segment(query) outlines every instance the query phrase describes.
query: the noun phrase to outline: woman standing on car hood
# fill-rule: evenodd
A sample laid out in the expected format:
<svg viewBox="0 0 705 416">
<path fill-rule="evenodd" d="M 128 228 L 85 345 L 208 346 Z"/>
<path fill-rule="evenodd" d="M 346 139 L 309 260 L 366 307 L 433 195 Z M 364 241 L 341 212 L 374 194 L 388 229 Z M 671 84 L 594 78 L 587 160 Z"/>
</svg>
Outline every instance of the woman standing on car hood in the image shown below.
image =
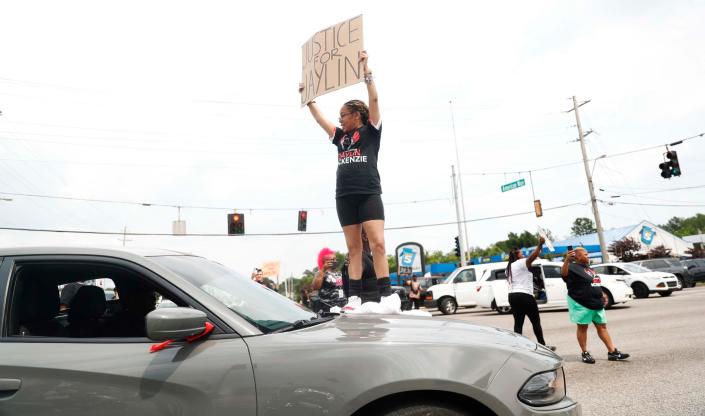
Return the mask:
<svg viewBox="0 0 705 416">
<path fill-rule="evenodd" d="M 524 319 L 528 315 L 538 342 L 542 345 L 546 345 L 543 335 L 537 303 L 534 294 L 534 284 L 533 275 L 530 269 L 533 263 L 538 257 L 545 240 L 542 236 L 537 246 L 528 258 L 524 258 L 521 250 L 517 248 L 512 249 L 509 254 L 509 259 L 506 271 L 509 287 L 509 299 L 514 319 L 514 332 L 522 334 Z M 555 347 L 551 346 L 550 349 L 555 351 Z"/>
<path fill-rule="evenodd" d="M 377 92 L 371 70 L 368 66 L 368 54 L 362 50 L 360 57 L 364 72 L 364 80 L 367 87 L 369 106 L 359 100 L 350 100 L 341 107 L 338 127 L 324 117 L 314 101 L 310 101 L 307 105 L 316 122 L 324 129 L 332 143 L 337 148 L 338 158 L 336 189 L 336 207 L 339 220 L 343 230 L 350 258 L 349 271 L 350 276 L 348 309 L 353 309 L 361 304 L 362 284 L 362 252 L 361 229 L 365 229 L 370 242 L 379 292 L 381 296 L 388 296 L 393 294 L 390 284 L 384 237 L 384 209 L 381 197 L 382 193 L 377 161 L 381 138 L 381 119 Z M 301 83 L 299 90 L 304 90 Z"/>
</svg>

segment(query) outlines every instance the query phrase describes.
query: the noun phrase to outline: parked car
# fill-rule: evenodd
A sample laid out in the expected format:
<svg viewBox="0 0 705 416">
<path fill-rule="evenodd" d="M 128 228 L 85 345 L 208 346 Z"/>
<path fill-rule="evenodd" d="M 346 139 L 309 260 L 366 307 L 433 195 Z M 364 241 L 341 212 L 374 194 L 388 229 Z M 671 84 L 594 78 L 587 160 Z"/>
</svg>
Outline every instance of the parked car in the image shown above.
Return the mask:
<svg viewBox="0 0 705 416">
<path fill-rule="evenodd" d="M 391 287 L 394 293 L 398 295 L 401 301 L 401 310 L 411 310 L 411 303 L 408 297 L 408 286 L 399 286 L 393 285 Z"/>
<path fill-rule="evenodd" d="M 687 267 L 690 274 L 693 278 L 693 285 L 695 285 L 695 282 L 705 282 L 705 259 L 700 258 L 696 259 L 692 259 L 682 260 L 682 263 Z"/>
<path fill-rule="evenodd" d="M 427 276 L 429 277 L 424 277 L 417 279 L 420 283 L 420 299 L 424 299 L 427 291 L 429 288 L 437 284 L 439 284 L 446 280 L 447 276 Z"/>
<path fill-rule="evenodd" d="M 226 415 L 419 415 L 424 414 L 543 415 L 581 415 L 580 405 L 567 396 L 561 356 L 511 331 L 440 318 L 393 315 L 348 315 L 319 317 L 306 308 L 221 265 L 200 257 L 162 250 L 125 251 L 76 247 L 72 248 L 0 248 L 0 350 L 1 404 L 2 414 L 30 416 L 67 413 L 73 416 L 181 414 Z M 119 291 L 119 301 L 131 305 L 149 300 L 152 311 L 146 315 L 117 314 L 109 319 L 103 317 L 104 293 L 98 286 L 86 285 L 76 293 L 66 327 L 55 321 L 59 306 L 58 285 L 98 276 L 111 278 Z M 409 352 L 434 365 L 409 365 Z M 176 307 L 154 309 L 156 301 L 171 301 Z"/>
<path fill-rule="evenodd" d="M 458 307 L 473 308 L 477 306 L 475 295 L 475 289 L 477 284 L 477 280 L 483 269 L 487 265 L 472 265 L 457 268 L 447 277 L 440 283 L 429 287 L 425 292 L 424 301 L 424 305 L 428 308 L 438 308 L 443 314 L 448 315 L 456 313 Z"/>
<path fill-rule="evenodd" d="M 671 273 L 675 275 L 678 279 L 682 288 L 693 287 L 694 285 L 694 281 L 686 266 L 678 259 L 670 258 L 661 258 L 657 259 L 652 259 L 630 262 L 646 268 L 652 271 L 657 271 Z"/>
<path fill-rule="evenodd" d="M 681 282 L 674 274 L 658 271 L 652 271 L 646 268 L 633 263 L 606 263 L 592 267 L 596 273 L 609 276 L 621 276 L 632 289 L 636 298 L 646 298 L 652 293 L 657 293 L 662 296 L 667 296 L 671 295 L 673 291 L 682 290 Z"/>
<path fill-rule="evenodd" d="M 478 285 L 476 298 L 478 306 L 495 310 L 500 314 L 512 312 L 508 299 L 509 288 L 505 272 L 507 262 L 500 263 L 494 263 L 492 268 L 488 268 L 481 277 Z M 567 287 L 561 275 L 561 269 L 562 263 L 554 262 L 538 258 L 533 264 L 532 268 L 538 278 L 543 279 L 546 294 L 545 299 L 537 301 L 539 309 L 558 307 L 567 308 Z M 607 308 L 611 308 L 616 304 L 626 303 L 633 299 L 633 291 L 620 276 L 604 276 L 600 277 L 602 287 L 608 298 Z"/>
</svg>

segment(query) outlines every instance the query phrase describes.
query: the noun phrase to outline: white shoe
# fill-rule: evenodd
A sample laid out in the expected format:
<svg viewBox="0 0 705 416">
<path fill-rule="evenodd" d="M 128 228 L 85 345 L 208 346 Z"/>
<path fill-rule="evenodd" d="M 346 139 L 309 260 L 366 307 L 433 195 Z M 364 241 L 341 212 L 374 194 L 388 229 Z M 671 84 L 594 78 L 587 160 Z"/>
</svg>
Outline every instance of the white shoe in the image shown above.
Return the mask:
<svg viewBox="0 0 705 416">
<path fill-rule="evenodd" d="M 361 298 L 357 296 L 352 296 L 348 298 L 348 302 L 347 303 L 343 308 L 344 311 L 352 311 L 360 307 L 362 303 L 361 302 Z"/>
</svg>

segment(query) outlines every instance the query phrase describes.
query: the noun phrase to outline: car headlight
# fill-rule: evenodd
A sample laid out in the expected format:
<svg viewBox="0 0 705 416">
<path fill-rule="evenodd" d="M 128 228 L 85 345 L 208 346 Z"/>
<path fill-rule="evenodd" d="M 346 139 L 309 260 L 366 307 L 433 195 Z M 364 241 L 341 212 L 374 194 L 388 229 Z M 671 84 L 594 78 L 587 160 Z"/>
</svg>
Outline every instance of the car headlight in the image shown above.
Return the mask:
<svg viewBox="0 0 705 416">
<path fill-rule="evenodd" d="M 533 406 L 547 406 L 559 402 L 565 397 L 566 393 L 565 381 L 563 367 L 558 369 L 540 373 L 533 376 L 524 384 L 518 394 L 518 398 L 524 403 Z"/>
</svg>

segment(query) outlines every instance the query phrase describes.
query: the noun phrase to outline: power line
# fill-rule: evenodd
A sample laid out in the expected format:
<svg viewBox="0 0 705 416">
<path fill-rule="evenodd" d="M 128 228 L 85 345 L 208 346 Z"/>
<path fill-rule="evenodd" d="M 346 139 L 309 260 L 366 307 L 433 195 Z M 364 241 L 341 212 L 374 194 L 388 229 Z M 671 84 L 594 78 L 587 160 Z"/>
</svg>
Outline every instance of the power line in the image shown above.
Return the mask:
<svg viewBox="0 0 705 416">
<path fill-rule="evenodd" d="M 705 132 L 682 139 L 674 142 L 651 146 L 609 155 L 605 154 L 598 157 L 587 159 L 589 161 L 594 161 L 602 159 L 618 157 L 629 154 L 636 153 L 659 148 L 666 146 L 674 146 L 693 139 L 701 138 L 705 136 Z M 499 172 L 482 172 L 464 173 L 463 176 L 482 176 L 499 175 L 516 174 L 534 172 L 559 168 L 583 163 L 582 159 L 581 161 L 567 162 L 555 165 L 531 169 Z"/>
<path fill-rule="evenodd" d="M 645 191 L 629 193 L 623 193 L 611 196 L 611 198 L 615 198 L 625 196 L 629 196 L 646 194 L 655 193 L 675 191 L 701 188 L 705 187 L 705 185 L 694 185 L 696 186 L 680 187 L 681 188 L 664 189 Z"/>
<path fill-rule="evenodd" d="M 673 207 L 705 207 L 705 204 L 692 204 L 688 205 L 684 204 L 667 204 L 645 203 L 629 202 L 615 201 L 611 201 L 597 200 L 603 203 L 609 205 L 613 205 L 617 204 L 624 205 L 647 206 Z"/>
<path fill-rule="evenodd" d="M 8 192 L 0 191 L 0 194 L 6 195 L 27 197 L 77 201 L 129 205 L 162 207 L 173 208 L 233 211 L 234 207 L 199 206 L 195 205 L 179 204 L 167 204 L 121 200 L 97 199 L 76 197 L 49 195 Z M 285 208 L 237 207 L 238 210 L 247 211 L 296 211 L 304 209 L 307 210 L 328 210 L 335 209 L 335 206 L 327 206 L 323 207 L 297 207 Z M 434 198 L 417 200 L 390 202 L 384 204 L 386 205 L 405 205 L 443 201 L 451 201 L 450 197 L 445 198 Z"/>
<path fill-rule="evenodd" d="M 0 230 L 14 231 L 41 232 L 76 234 L 105 235 L 138 236 L 176 236 L 171 233 L 148 233 L 117 231 L 116 232 L 108 231 L 68 230 L 49 229 L 14 227 L 0 227 Z M 239 237 L 284 236 L 320 235 L 333 234 L 342 234 L 342 230 L 331 231 L 309 232 L 303 233 L 299 232 L 281 233 L 251 233 L 238 235 L 203 233 L 197 233 L 178 235 L 176 237 Z M 425 228 L 453 225 L 457 225 L 457 220 L 448 222 L 406 226 L 389 227 L 385 227 L 385 231 Z M 522 212 L 465 220 L 466 223 L 533 214 L 536 212 L 532 210 Z M 567 204 L 553 207 L 544 208 L 544 211 L 556 210 L 568 207 L 587 204 L 590 201 Z"/>
</svg>

